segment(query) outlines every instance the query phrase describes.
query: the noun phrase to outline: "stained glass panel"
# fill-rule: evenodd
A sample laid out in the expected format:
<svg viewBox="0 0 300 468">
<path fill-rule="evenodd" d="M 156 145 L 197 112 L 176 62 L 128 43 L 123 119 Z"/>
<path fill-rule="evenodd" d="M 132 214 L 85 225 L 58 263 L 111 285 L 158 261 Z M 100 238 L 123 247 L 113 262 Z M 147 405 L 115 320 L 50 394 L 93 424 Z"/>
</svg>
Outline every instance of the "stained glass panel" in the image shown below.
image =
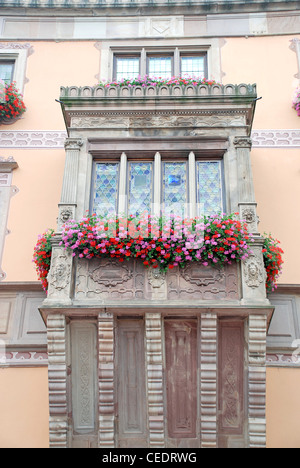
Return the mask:
<svg viewBox="0 0 300 468">
<path fill-rule="evenodd" d="M 198 197 L 197 201 L 198 205 L 198 215 L 212 215 L 223 211 L 222 188 L 221 165 L 221 161 L 213 161 L 207 162 L 197 161 L 197 187 Z"/>
<path fill-rule="evenodd" d="M 119 167 L 119 163 L 97 163 L 95 171 L 94 189 L 93 212 L 100 216 L 115 215 L 117 208 L 118 187 Z"/>
<path fill-rule="evenodd" d="M 140 214 L 146 211 L 150 213 L 151 209 L 152 195 L 152 162 L 131 162 L 129 165 L 129 194 L 128 213 L 135 215 Z"/>
<path fill-rule="evenodd" d="M 186 209 L 187 199 L 187 177 L 186 173 L 187 169 L 187 164 L 184 162 L 163 162 L 163 197 L 164 209 L 165 213 L 173 213 L 183 217 Z"/>
</svg>

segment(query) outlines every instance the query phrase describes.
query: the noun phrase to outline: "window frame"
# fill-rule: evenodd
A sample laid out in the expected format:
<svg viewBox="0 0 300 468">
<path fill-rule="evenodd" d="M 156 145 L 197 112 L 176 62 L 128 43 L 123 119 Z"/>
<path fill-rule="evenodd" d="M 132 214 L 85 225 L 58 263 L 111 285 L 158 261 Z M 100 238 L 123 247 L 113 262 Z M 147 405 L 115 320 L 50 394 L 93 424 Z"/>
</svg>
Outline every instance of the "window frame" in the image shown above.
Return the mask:
<svg viewBox="0 0 300 468">
<path fill-rule="evenodd" d="M 11 79 L 9 83 L 6 84 L 8 84 L 12 83 L 14 80 L 14 72 L 16 64 L 14 60 L 7 58 L 2 58 L 0 55 L 0 66 L 4 64 L 8 65 L 6 64 L 12 65 L 11 75 Z M 4 82 L 6 81 L 4 80 L 3 80 Z M 1 76 L 0 78 L 1 80 Z"/>
<path fill-rule="evenodd" d="M 208 78 L 208 60 L 207 53 L 203 52 L 196 52 L 180 51 L 180 57 L 179 61 L 180 69 L 180 74 L 181 78 L 183 76 L 182 71 L 182 58 L 185 57 L 199 57 L 203 56 L 204 58 L 204 78 Z"/>
<path fill-rule="evenodd" d="M 116 54 L 113 55 L 113 74 L 112 78 L 113 80 L 117 80 L 117 73 L 118 75 L 117 66 L 118 58 L 138 58 L 139 60 L 139 74 L 138 72 L 139 76 L 141 72 L 141 58 L 139 54 L 137 53 L 133 54 L 135 53 L 129 54 L 131 53 L 125 54 L 127 53 L 121 54 L 116 53 Z"/>
<path fill-rule="evenodd" d="M 29 55 L 32 51 L 30 44 L 26 44 L 10 43 L 12 44 L 7 44 L 7 48 L 6 48 L 0 44 L 0 61 L 14 61 L 14 66 L 13 77 L 12 81 L 16 83 L 17 90 L 22 93 L 24 92 L 24 88 L 26 81 L 26 71 L 27 59 Z"/>
<path fill-rule="evenodd" d="M 179 153 L 173 157 L 157 151 L 154 156 L 145 153 L 144 157 L 141 151 L 138 155 L 129 156 L 123 152 L 117 156 L 115 154 L 110 158 L 106 156 L 93 158 L 92 179 L 90 195 L 89 212 L 94 213 L 95 184 L 96 166 L 99 163 L 119 163 L 119 173 L 117 191 L 116 215 L 125 214 L 129 215 L 129 193 L 130 183 L 129 178 L 130 162 L 152 162 L 152 192 L 151 215 L 161 216 L 165 207 L 163 194 L 164 174 L 163 164 L 166 162 L 182 162 L 186 163 L 186 201 L 187 211 L 183 216 L 192 218 L 199 216 L 198 209 L 199 198 L 197 176 L 197 162 L 212 162 L 220 161 L 221 193 L 222 207 L 220 207 L 222 212 L 226 212 L 226 188 L 224 164 L 224 159 L 221 157 L 202 157 L 197 156 L 191 151 L 186 151 L 184 155 Z"/>
</svg>

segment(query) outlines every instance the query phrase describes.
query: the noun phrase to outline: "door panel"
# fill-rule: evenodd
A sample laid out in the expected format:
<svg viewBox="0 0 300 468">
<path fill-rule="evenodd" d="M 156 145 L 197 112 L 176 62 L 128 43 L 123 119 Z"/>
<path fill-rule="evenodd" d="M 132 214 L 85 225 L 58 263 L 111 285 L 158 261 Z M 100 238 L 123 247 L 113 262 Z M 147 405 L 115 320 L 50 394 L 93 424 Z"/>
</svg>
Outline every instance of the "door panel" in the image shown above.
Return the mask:
<svg viewBox="0 0 300 468">
<path fill-rule="evenodd" d="M 118 443 L 119 447 L 147 447 L 146 426 L 146 416 L 147 412 L 146 405 L 145 372 L 144 345 L 144 324 L 142 320 L 118 320 L 118 383 L 117 387 L 118 409 Z"/>
<path fill-rule="evenodd" d="M 166 364 L 166 386 L 167 408 L 167 434 L 169 438 L 168 446 L 189 447 L 194 447 L 198 446 L 197 433 L 197 348 L 197 321 L 177 321 L 165 321 Z"/>
</svg>

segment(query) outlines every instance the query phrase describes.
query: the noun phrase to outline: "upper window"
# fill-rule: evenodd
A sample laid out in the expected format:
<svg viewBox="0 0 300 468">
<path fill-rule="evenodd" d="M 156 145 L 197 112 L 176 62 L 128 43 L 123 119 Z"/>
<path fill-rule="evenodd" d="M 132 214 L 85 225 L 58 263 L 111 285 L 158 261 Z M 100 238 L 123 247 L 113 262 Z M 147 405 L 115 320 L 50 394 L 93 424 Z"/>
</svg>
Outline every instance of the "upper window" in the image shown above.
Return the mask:
<svg viewBox="0 0 300 468">
<path fill-rule="evenodd" d="M 0 60 L 0 80 L 4 81 L 6 84 L 10 84 L 13 80 L 15 63 L 14 61 L 2 60 Z"/>
<path fill-rule="evenodd" d="M 140 73 L 140 60 L 139 56 L 129 56 L 123 55 L 125 56 L 115 56 L 114 66 L 115 70 L 115 80 L 120 81 L 123 79 L 133 79 L 137 77 Z"/>
<path fill-rule="evenodd" d="M 158 152 L 153 159 L 145 160 L 131 160 L 123 153 L 120 160 L 110 161 L 95 161 L 94 166 L 92 203 L 91 210 L 99 216 L 113 216 L 117 214 L 139 215 L 145 212 L 153 214 L 176 214 L 182 217 L 210 215 L 224 211 L 222 161 L 211 161 L 197 160 L 192 152 L 187 159 L 172 160 L 162 158 Z"/>
<path fill-rule="evenodd" d="M 203 78 L 207 77 L 206 64 L 206 55 L 202 54 L 203 55 L 182 55 L 181 58 L 181 76 L 189 76 L 199 78 Z"/>
<path fill-rule="evenodd" d="M 113 79 L 120 81 L 123 79 L 134 79 L 139 75 L 143 76 L 148 75 L 153 78 L 169 79 L 174 76 L 188 76 L 198 78 L 207 78 L 207 52 L 181 51 L 177 48 L 168 51 L 156 52 L 144 48 L 130 55 L 126 52 L 122 53 L 116 52 L 113 56 Z"/>
</svg>

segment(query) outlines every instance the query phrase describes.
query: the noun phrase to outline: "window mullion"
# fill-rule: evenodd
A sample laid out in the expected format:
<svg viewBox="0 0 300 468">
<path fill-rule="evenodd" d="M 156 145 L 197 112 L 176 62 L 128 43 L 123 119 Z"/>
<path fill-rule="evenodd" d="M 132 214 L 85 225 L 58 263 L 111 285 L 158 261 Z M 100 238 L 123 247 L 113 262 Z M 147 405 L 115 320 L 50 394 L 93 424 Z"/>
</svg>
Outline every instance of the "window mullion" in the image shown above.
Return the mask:
<svg viewBox="0 0 300 468">
<path fill-rule="evenodd" d="M 119 187 L 118 207 L 118 211 L 119 215 L 123 215 L 126 214 L 127 210 L 127 192 L 126 188 L 127 180 L 127 157 L 125 153 L 123 152 L 120 159 L 120 166 Z"/>
<path fill-rule="evenodd" d="M 154 190 L 153 205 L 153 212 L 152 214 L 156 216 L 160 216 L 161 210 L 161 156 L 159 152 L 158 151 L 155 155 L 154 160 L 154 182 L 153 186 Z"/>
<path fill-rule="evenodd" d="M 196 164 L 195 155 L 192 151 L 191 153 L 190 151 L 188 160 L 189 176 L 188 181 L 189 179 L 189 216 L 193 219 L 196 215 Z"/>
</svg>

